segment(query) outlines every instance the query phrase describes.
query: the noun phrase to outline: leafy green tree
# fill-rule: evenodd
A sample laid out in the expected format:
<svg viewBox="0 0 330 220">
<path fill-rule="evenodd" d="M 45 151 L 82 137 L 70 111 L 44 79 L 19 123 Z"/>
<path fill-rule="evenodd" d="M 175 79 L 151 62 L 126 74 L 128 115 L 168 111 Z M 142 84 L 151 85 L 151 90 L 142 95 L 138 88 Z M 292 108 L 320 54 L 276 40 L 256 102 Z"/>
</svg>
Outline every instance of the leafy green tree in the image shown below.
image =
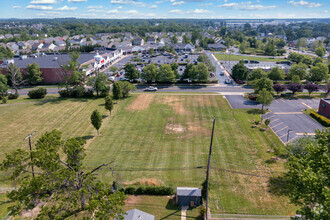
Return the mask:
<svg viewBox="0 0 330 220">
<path fill-rule="evenodd" d="M 249 71 L 247 67 L 245 66 L 243 61 L 239 61 L 239 63 L 237 63 L 237 64 L 233 66 L 232 71 L 232 78 L 235 80 L 246 80 L 249 73 Z"/>
<path fill-rule="evenodd" d="M 116 101 L 117 100 L 122 98 L 122 87 L 120 85 L 119 81 L 118 81 L 114 83 L 113 86 L 113 97 Z"/>
<path fill-rule="evenodd" d="M 204 63 L 198 63 L 197 65 L 193 65 L 191 69 L 189 74 L 192 81 L 203 82 L 208 82 L 209 80 L 209 73 L 207 67 Z"/>
<path fill-rule="evenodd" d="M 313 59 L 312 58 L 308 56 L 304 56 L 304 57 L 301 62 L 304 64 L 307 64 L 305 65 L 309 66 L 313 64 Z"/>
<path fill-rule="evenodd" d="M 287 185 L 288 190 L 287 191 L 290 198 L 291 202 L 301 207 L 298 213 L 303 215 L 303 218 L 308 219 L 330 219 L 330 181 L 329 177 L 330 169 L 330 129 L 326 129 L 322 131 L 316 129 L 316 135 L 314 140 L 305 140 L 306 143 L 297 143 L 295 148 L 288 151 L 288 156 L 286 166 L 288 170 L 284 175 Z"/>
<path fill-rule="evenodd" d="M 124 212 L 122 207 L 125 203 L 125 195 L 121 192 L 112 192 L 111 187 L 108 183 L 101 183 L 96 176 L 96 172 L 104 168 L 111 168 L 109 163 L 103 164 L 89 171 L 84 170 L 83 163 L 85 157 L 84 140 L 77 138 L 70 138 L 64 142 L 60 131 L 54 130 L 53 131 L 44 133 L 33 147 L 31 153 L 27 150 L 19 149 L 6 155 L 0 166 L 2 171 L 6 172 L 6 177 L 10 180 L 18 183 L 18 188 L 11 191 L 7 195 L 12 204 L 9 208 L 9 215 L 14 216 L 20 215 L 23 211 L 32 209 L 38 206 L 40 210 L 37 214 L 37 219 L 64 219 L 70 217 L 75 218 L 76 214 L 82 212 L 90 217 L 94 216 L 100 218 L 105 218 L 121 216 Z"/>
<path fill-rule="evenodd" d="M 258 92 L 258 96 L 256 100 L 260 103 L 261 103 L 262 107 L 262 112 L 264 112 L 264 106 L 269 106 L 273 100 L 273 96 L 272 92 L 268 91 L 268 90 L 264 88 Z"/>
<path fill-rule="evenodd" d="M 148 52 L 149 55 L 151 55 L 155 54 L 154 49 L 152 48 L 150 48 Z"/>
<path fill-rule="evenodd" d="M 293 75 L 291 78 L 291 82 L 300 84 L 301 82 L 300 77 L 297 75 Z"/>
<path fill-rule="evenodd" d="M 0 46 L 0 60 L 4 60 L 6 59 L 13 58 L 14 56 L 14 55 L 10 49 L 5 47 Z"/>
<path fill-rule="evenodd" d="M 146 80 L 148 84 L 149 83 L 154 82 L 157 78 L 158 73 L 158 69 L 156 65 L 153 63 L 151 63 L 151 64 L 144 67 L 144 73 L 142 73 L 142 79 Z"/>
<path fill-rule="evenodd" d="M 38 64 L 34 62 L 33 64 L 28 64 L 26 69 L 26 73 L 24 75 L 27 81 L 27 83 L 33 85 L 38 83 L 42 81 L 43 80 L 42 73 Z"/>
<path fill-rule="evenodd" d="M 325 56 L 325 52 L 326 52 L 324 47 L 318 47 L 315 52 L 316 55 L 322 58 L 323 58 L 324 54 Z"/>
<path fill-rule="evenodd" d="M 167 82 L 172 83 L 176 82 L 176 77 L 174 72 L 169 64 L 162 64 L 159 69 L 158 77 L 158 81 L 163 82 Z"/>
<path fill-rule="evenodd" d="M 127 64 L 124 69 L 125 69 L 125 77 L 131 81 L 134 80 L 138 79 L 140 77 L 140 73 L 136 68 L 134 64 Z"/>
<path fill-rule="evenodd" d="M 311 81 L 315 82 L 320 81 L 327 79 L 328 73 L 329 72 L 327 64 L 319 63 L 315 66 L 314 66 L 310 69 Z"/>
<path fill-rule="evenodd" d="M 291 51 L 288 57 L 289 60 L 293 62 L 298 63 L 302 62 L 303 58 L 304 60 L 304 55 L 296 53 L 293 53 Z"/>
<path fill-rule="evenodd" d="M 323 59 L 319 57 L 315 58 L 315 59 L 313 63 L 313 66 L 315 66 L 319 63 L 323 63 Z"/>
<path fill-rule="evenodd" d="M 6 97 L 5 96 L 7 93 L 8 88 L 9 88 L 7 84 L 7 80 L 6 76 L 0 73 L 0 98 Z"/>
<path fill-rule="evenodd" d="M 256 68 L 258 69 L 254 69 L 250 75 L 249 73 L 249 80 L 254 80 L 259 79 L 265 77 L 267 77 L 267 75 L 265 71 L 260 68 Z"/>
<path fill-rule="evenodd" d="M 102 122 L 102 117 L 98 110 L 94 110 L 91 116 L 91 122 L 94 127 L 97 131 L 97 132 L 99 136 L 99 130 L 101 126 Z"/>
<path fill-rule="evenodd" d="M 276 56 L 276 48 L 273 42 L 269 42 L 266 46 L 265 51 L 265 55 L 272 56 Z"/>
<path fill-rule="evenodd" d="M 253 87 L 255 91 L 255 93 L 260 93 L 258 92 L 262 90 L 265 89 L 270 92 L 274 91 L 273 90 L 273 81 L 267 78 L 263 77 L 263 78 L 255 80 L 253 84 Z"/>
<path fill-rule="evenodd" d="M 275 81 L 279 80 L 283 80 L 285 76 L 285 72 L 277 66 L 273 68 L 268 74 L 268 78 Z"/>
<path fill-rule="evenodd" d="M 178 63 L 175 62 L 170 64 L 171 66 L 171 68 L 174 72 L 176 79 L 179 79 L 180 77 L 179 73 L 178 72 L 178 67 L 179 67 Z"/>
<path fill-rule="evenodd" d="M 17 93 L 19 88 L 23 85 L 25 84 L 25 80 L 23 80 L 23 77 L 19 67 L 18 68 L 15 64 L 11 63 L 8 67 L 7 72 L 7 78 L 8 82 L 7 82 L 15 91 L 15 93 Z"/>
<path fill-rule="evenodd" d="M 300 48 L 305 48 L 307 45 L 307 39 L 305 38 L 299 38 L 296 44 L 296 49 L 297 47 L 299 52 Z"/>
<path fill-rule="evenodd" d="M 65 82 L 64 84 L 66 87 L 67 88 L 70 86 L 83 86 L 85 83 L 86 79 L 86 75 L 84 71 L 83 72 L 83 68 L 81 65 L 78 60 L 80 57 L 80 53 L 76 51 L 74 51 L 69 54 L 70 58 L 70 59 L 68 62 L 68 64 L 63 65 L 64 72 L 62 74 L 61 72 L 63 78 Z"/>
<path fill-rule="evenodd" d="M 109 111 L 110 113 L 111 116 L 111 113 L 114 107 L 114 105 L 113 101 L 110 96 L 106 96 L 105 99 L 105 109 Z"/>
<path fill-rule="evenodd" d="M 298 64 L 293 65 L 289 71 L 288 76 L 289 79 L 292 79 L 293 76 L 299 76 L 300 79 L 306 79 L 307 75 L 307 67 L 306 65 L 302 63 L 298 63 Z"/>
<path fill-rule="evenodd" d="M 97 94 L 98 97 L 99 95 L 99 93 L 108 89 L 107 88 L 106 82 L 108 78 L 108 77 L 105 73 L 97 72 L 95 76 L 90 78 L 89 79 L 89 86 L 90 84 L 93 88 L 93 89 Z"/>
</svg>

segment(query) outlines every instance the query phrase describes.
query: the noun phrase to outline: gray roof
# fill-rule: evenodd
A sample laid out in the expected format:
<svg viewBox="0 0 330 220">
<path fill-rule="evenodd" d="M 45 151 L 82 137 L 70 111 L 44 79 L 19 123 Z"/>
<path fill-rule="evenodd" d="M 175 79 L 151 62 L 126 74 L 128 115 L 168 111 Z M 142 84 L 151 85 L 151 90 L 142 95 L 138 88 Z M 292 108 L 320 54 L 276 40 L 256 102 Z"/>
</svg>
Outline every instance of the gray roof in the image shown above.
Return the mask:
<svg viewBox="0 0 330 220">
<path fill-rule="evenodd" d="M 130 210 L 125 213 L 128 213 L 124 215 L 124 220 L 154 220 L 155 218 L 154 216 L 145 212 L 141 211 L 137 209 L 134 209 Z"/>
<path fill-rule="evenodd" d="M 200 188 L 190 187 L 177 187 L 177 195 L 180 196 L 201 196 L 201 190 Z"/>
<path fill-rule="evenodd" d="M 50 55 L 40 56 L 36 58 L 31 57 L 27 57 L 27 58 L 22 60 L 19 58 L 13 58 L 16 66 L 22 68 L 26 68 L 28 64 L 31 64 L 35 62 L 41 67 L 39 68 L 60 68 L 62 64 L 67 64 L 70 59 L 69 54 L 57 54 L 55 55 L 54 54 Z M 95 54 L 91 53 L 81 53 L 79 58 L 78 60 L 81 64 L 93 59 L 94 59 Z M 5 68 L 8 66 L 4 65 L 0 65 L 0 68 Z M 57 57 L 57 59 L 55 62 L 55 57 Z"/>
<path fill-rule="evenodd" d="M 328 103 L 329 105 L 330 103 L 330 98 L 323 98 L 321 99 L 325 101 L 324 102 Z"/>
</svg>

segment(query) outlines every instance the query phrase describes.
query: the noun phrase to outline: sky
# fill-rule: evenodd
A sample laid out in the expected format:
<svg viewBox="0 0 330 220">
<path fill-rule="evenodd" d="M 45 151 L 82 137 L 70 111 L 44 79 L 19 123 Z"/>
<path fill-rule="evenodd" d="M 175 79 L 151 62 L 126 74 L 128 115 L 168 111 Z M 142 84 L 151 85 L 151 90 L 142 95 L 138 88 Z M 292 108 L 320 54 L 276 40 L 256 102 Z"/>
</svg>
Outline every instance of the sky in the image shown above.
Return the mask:
<svg viewBox="0 0 330 220">
<path fill-rule="evenodd" d="M 62 18 L 66 17 L 87 18 L 106 18 L 113 19 L 136 18 L 193 18 L 197 19 L 201 18 L 212 19 L 252 19 L 275 18 L 330 18 L 330 0 L 324 0 L 252 0 L 248 1 L 234 0 L 1 0 L 0 18 Z"/>
</svg>

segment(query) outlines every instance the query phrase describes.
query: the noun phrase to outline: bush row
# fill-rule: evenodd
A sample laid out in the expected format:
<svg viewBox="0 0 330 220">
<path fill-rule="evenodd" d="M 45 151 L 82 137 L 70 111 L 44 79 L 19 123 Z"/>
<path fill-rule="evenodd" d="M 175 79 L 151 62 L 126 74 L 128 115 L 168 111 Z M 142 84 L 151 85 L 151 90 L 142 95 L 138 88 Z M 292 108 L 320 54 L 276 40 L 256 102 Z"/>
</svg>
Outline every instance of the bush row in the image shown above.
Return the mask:
<svg viewBox="0 0 330 220">
<path fill-rule="evenodd" d="M 86 90 L 82 87 L 73 87 L 75 88 L 71 88 L 60 90 L 59 93 L 60 97 L 65 98 L 69 97 L 74 98 L 89 97 L 93 97 L 93 90 L 91 89 Z"/>
<path fill-rule="evenodd" d="M 17 99 L 19 96 L 19 94 L 17 93 L 12 93 L 8 95 L 8 99 Z"/>
<path fill-rule="evenodd" d="M 173 195 L 175 192 L 173 188 L 169 186 L 140 186 L 136 187 L 132 186 L 129 186 L 120 190 L 126 194 L 129 195 Z"/>
<path fill-rule="evenodd" d="M 47 93 L 47 90 L 44 88 L 37 88 L 39 89 L 32 90 L 31 89 L 28 93 L 29 98 L 34 99 L 40 99 L 45 97 Z"/>
<path fill-rule="evenodd" d="M 310 115 L 321 124 L 324 126 L 329 127 L 330 127 L 330 119 L 327 118 L 313 111 L 311 111 Z"/>
</svg>

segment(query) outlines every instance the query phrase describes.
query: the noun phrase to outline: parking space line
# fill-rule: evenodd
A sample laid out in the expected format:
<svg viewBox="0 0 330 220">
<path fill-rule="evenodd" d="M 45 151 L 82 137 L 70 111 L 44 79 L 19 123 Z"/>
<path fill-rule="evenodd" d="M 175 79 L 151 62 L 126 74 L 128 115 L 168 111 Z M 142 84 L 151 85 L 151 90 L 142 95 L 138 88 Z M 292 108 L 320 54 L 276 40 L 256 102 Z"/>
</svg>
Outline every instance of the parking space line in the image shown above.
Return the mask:
<svg viewBox="0 0 330 220">
<path fill-rule="evenodd" d="M 276 133 L 281 131 L 289 127 L 287 126 L 286 126 L 281 129 L 275 132 Z"/>
<path fill-rule="evenodd" d="M 291 138 L 287 143 L 292 141 L 297 138 L 298 138 L 298 136 L 294 136 L 296 137 Z"/>
<path fill-rule="evenodd" d="M 313 108 L 303 102 L 300 103 L 302 104 L 311 109 Z"/>
<path fill-rule="evenodd" d="M 280 102 L 275 99 L 274 101 L 277 103 L 278 103 Z"/>
<path fill-rule="evenodd" d="M 274 115 L 278 115 L 289 114 L 303 114 L 303 112 L 274 112 Z"/>
<path fill-rule="evenodd" d="M 283 124 L 283 122 L 280 122 L 280 123 L 270 128 L 272 129 L 279 125 Z"/>
<path fill-rule="evenodd" d="M 269 119 L 276 116 L 277 115 L 273 115 L 267 118 L 263 118 L 265 119 Z"/>
<path fill-rule="evenodd" d="M 283 134 L 285 135 L 280 136 L 280 139 L 284 138 L 283 137 L 287 135 L 288 134 Z"/>
<path fill-rule="evenodd" d="M 314 136 L 316 134 L 314 133 L 297 133 L 295 134 L 300 136 L 305 135 L 309 135 Z"/>
<path fill-rule="evenodd" d="M 270 122 L 271 123 L 272 123 L 280 119 L 276 119 Z"/>
</svg>

